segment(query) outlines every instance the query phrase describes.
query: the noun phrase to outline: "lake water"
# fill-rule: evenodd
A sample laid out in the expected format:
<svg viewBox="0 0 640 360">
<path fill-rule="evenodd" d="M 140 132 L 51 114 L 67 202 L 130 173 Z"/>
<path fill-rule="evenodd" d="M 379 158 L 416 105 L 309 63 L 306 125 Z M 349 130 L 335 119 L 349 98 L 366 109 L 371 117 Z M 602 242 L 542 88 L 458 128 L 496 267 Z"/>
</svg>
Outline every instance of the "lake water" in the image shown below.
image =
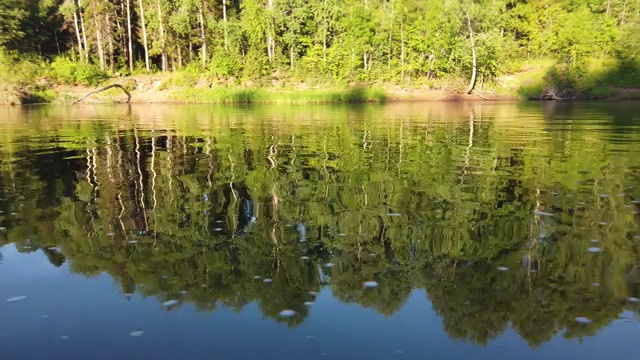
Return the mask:
<svg viewBox="0 0 640 360">
<path fill-rule="evenodd" d="M 280 106 L 224 107 L 178 105 L 42 107 L 0 107 L 0 356 L 5 359 L 629 359 L 640 354 L 640 104 L 536 103 L 523 104 L 465 103 L 363 105 L 359 106 Z"/>
</svg>

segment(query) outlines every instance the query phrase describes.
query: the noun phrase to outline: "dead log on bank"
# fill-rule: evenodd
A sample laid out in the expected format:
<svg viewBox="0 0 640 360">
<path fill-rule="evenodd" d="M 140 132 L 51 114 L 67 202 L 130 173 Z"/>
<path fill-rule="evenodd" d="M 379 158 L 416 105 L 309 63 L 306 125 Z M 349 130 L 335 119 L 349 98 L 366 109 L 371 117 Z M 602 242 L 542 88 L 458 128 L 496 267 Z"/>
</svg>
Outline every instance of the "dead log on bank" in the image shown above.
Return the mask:
<svg viewBox="0 0 640 360">
<path fill-rule="evenodd" d="M 131 95 L 122 85 L 118 84 L 112 84 L 105 87 L 96 90 L 89 93 L 81 98 L 77 100 L 73 103 L 74 105 L 78 103 L 92 95 L 108 90 L 112 88 L 118 88 L 122 90 L 127 96 L 127 103 L 129 103 L 131 99 Z"/>
</svg>

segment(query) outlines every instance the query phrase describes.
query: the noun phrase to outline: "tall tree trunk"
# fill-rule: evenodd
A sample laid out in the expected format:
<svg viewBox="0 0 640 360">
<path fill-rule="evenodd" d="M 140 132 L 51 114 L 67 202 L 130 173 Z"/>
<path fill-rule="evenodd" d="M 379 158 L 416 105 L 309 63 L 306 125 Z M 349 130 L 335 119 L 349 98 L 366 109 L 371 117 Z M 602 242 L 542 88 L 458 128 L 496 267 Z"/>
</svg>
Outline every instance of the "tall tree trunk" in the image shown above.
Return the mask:
<svg viewBox="0 0 640 360">
<path fill-rule="evenodd" d="M 391 11 L 390 20 L 389 37 L 388 44 L 388 69 L 390 73 L 391 71 L 392 51 L 392 42 L 394 14 L 395 8 L 394 3 L 392 3 L 392 7 Z"/>
<path fill-rule="evenodd" d="M 163 72 L 167 71 L 168 66 L 166 50 L 166 45 L 164 27 L 162 17 L 162 12 L 160 0 L 157 0 L 157 5 L 159 24 L 159 29 L 161 41 L 161 50 L 162 66 L 162 70 Z"/>
<path fill-rule="evenodd" d="M 82 10 L 81 0 L 78 0 L 78 4 L 79 14 L 80 23 L 84 45 L 84 49 L 85 61 L 89 62 L 88 61 L 89 57 L 88 50 L 88 45 L 86 33 L 86 29 L 84 23 L 83 8 Z"/>
<path fill-rule="evenodd" d="M 228 26 L 227 21 L 228 23 L 227 16 L 227 8 L 226 1 L 228 0 L 223 0 L 223 8 L 224 36 L 224 47 L 227 52 L 228 50 Z"/>
<path fill-rule="evenodd" d="M 274 27 L 273 21 L 273 16 L 274 0 L 268 0 L 267 4 L 268 14 L 267 45 L 267 49 L 269 62 L 273 62 L 275 57 L 275 43 L 273 27 Z"/>
<path fill-rule="evenodd" d="M 132 35 L 131 12 L 131 5 L 130 0 L 126 0 L 127 25 L 128 43 L 128 51 L 129 65 L 129 69 L 130 73 L 133 73 L 133 58 Z"/>
<path fill-rule="evenodd" d="M 200 1 L 199 15 L 201 42 L 202 42 L 201 46 L 201 50 L 202 64 L 203 68 L 206 67 L 207 59 L 207 51 L 206 38 L 204 18 L 204 11 L 203 9 L 204 5 L 203 1 Z"/>
<path fill-rule="evenodd" d="M 148 40 L 145 21 L 144 8 L 142 0 L 139 0 L 140 12 L 140 17 L 143 35 L 143 42 L 145 57 L 145 66 L 147 73 L 150 72 L 149 54 L 148 49 Z"/>
<path fill-rule="evenodd" d="M 106 62 L 105 59 L 103 46 L 102 42 L 102 38 L 100 22 L 98 15 L 94 12 L 94 21 L 96 29 L 96 41 L 99 59 L 101 70 L 104 71 Z"/>
<path fill-rule="evenodd" d="M 119 36 L 117 36 L 117 47 L 120 52 L 126 56 L 127 52 L 126 32 L 123 28 L 123 26 L 120 21 L 119 15 L 122 13 L 123 19 L 126 13 L 125 6 L 125 0 L 120 0 L 120 7 L 121 13 L 119 13 L 115 7 L 112 15 L 114 16 L 116 28 L 115 34 L 122 34 Z M 116 42 L 116 36 L 114 36 L 112 31 L 112 39 Z"/>
<path fill-rule="evenodd" d="M 74 7 L 74 11 L 73 15 L 74 25 L 76 36 L 78 44 L 78 53 L 81 61 L 84 61 L 83 48 L 83 44 L 81 39 L 81 35 L 80 31 L 78 18 L 77 13 L 77 8 Z"/>
<path fill-rule="evenodd" d="M 58 56 L 62 55 L 61 54 L 61 52 L 58 38 L 57 34 L 57 30 L 55 30 L 51 33 L 53 33 L 55 42 L 56 44 L 56 48 Z"/>
<path fill-rule="evenodd" d="M 327 59 L 327 46 L 328 26 L 328 22 L 326 18 L 327 6 L 327 0 L 324 0 L 323 5 L 323 10 L 325 11 L 324 18 L 324 23 L 323 44 L 323 62 L 326 63 Z"/>
<path fill-rule="evenodd" d="M 625 24 L 627 8 L 627 1 L 625 0 L 623 3 L 623 9 L 621 15 L 620 21 L 620 25 L 621 25 Z M 639 3 L 639 10 L 638 10 L 640 13 L 640 0 Z"/>
<path fill-rule="evenodd" d="M 468 14 L 468 10 L 466 14 L 467 19 L 467 23 L 470 36 L 471 45 L 472 49 L 472 57 L 473 61 L 472 68 L 472 75 L 468 89 L 466 90 L 466 94 L 471 94 L 473 91 L 476 83 L 477 77 L 477 59 L 476 48 L 474 38 L 473 30 L 469 13 Z"/>
<path fill-rule="evenodd" d="M 294 69 L 294 48 L 292 45 L 289 50 L 290 50 L 290 69 L 293 73 Z"/>
<path fill-rule="evenodd" d="M 401 22 L 400 26 L 401 34 L 401 81 L 404 81 L 405 65 L 405 49 L 404 28 L 403 19 L 401 16 Z"/>
<path fill-rule="evenodd" d="M 109 56 L 109 63 L 110 73 L 113 74 L 115 73 L 114 55 L 113 36 L 112 27 L 110 21 L 110 17 L 108 13 L 106 16 L 107 32 L 107 36 Z"/>
</svg>

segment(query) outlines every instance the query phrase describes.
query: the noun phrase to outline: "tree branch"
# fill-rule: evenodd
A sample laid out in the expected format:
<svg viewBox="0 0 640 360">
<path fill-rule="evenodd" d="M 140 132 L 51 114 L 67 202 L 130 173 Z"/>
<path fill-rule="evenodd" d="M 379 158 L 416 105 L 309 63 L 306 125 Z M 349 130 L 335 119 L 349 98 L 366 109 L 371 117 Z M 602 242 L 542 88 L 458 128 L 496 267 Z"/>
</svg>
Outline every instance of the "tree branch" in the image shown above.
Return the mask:
<svg viewBox="0 0 640 360">
<path fill-rule="evenodd" d="M 73 105 L 74 105 L 94 94 L 105 91 L 112 88 L 118 88 L 122 90 L 127 96 L 128 97 L 127 102 L 128 104 L 130 101 L 132 96 L 131 95 L 122 85 L 118 84 L 112 84 L 105 87 L 96 90 L 91 92 L 79 99 L 74 102 Z"/>
</svg>

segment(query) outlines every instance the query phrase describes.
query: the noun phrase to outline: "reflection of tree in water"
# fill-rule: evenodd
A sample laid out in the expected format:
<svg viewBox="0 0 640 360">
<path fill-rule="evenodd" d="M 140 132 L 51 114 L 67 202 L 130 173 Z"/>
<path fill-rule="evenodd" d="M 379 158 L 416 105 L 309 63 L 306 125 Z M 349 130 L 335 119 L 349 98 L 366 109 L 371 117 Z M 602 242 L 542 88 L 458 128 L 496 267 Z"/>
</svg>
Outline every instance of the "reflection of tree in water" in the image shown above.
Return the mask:
<svg viewBox="0 0 640 360">
<path fill-rule="evenodd" d="M 238 310 L 256 301 L 264 315 L 298 326 L 312 310 L 305 306 L 323 286 L 330 286 L 340 301 L 362 304 L 389 316 L 399 310 L 415 288 L 425 289 L 450 336 L 485 345 L 511 326 L 532 346 L 540 345 L 561 331 L 571 338 L 590 334 L 618 317 L 625 304 L 619 299 L 638 294 L 637 245 L 632 240 L 639 222 L 626 207 L 637 194 L 617 197 L 628 177 L 626 157 L 602 160 L 621 163 L 607 169 L 607 177 L 584 191 L 569 174 L 587 171 L 585 177 L 600 177 L 602 167 L 584 154 L 565 149 L 560 162 L 552 152 L 546 158 L 516 143 L 496 125 L 475 113 L 472 123 L 444 123 L 424 129 L 417 125 L 369 124 L 363 140 L 361 128 L 337 121 L 336 126 L 316 128 L 293 141 L 288 131 L 263 125 L 243 129 L 182 135 L 119 131 L 115 135 L 98 128 L 75 134 L 76 140 L 65 145 L 82 159 L 68 159 L 57 153 L 32 155 L 24 149 L 22 161 L 9 168 L 3 159 L 2 178 L 17 178 L 15 190 L 2 183 L 9 196 L 3 206 L 19 210 L 15 219 L 3 219 L 8 231 L 1 242 L 12 243 L 23 253 L 41 249 L 55 267 L 68 262 L 73 271 L 92 276 L 105 272 L 113 276 L 125 294 L 136 292 L 164 301 L 175 299 L 209 312 L 223 306 Z M 39 163 L 75 170 L 76 180 L 58 182 L 58 176 L 34 176 Z M 565 146 L 534 131 L 539 148 Z M 584 251 L 596 236 L 605 252 L 595 255 Z M 576 132 L 574 140 L 598 144 L 594 134 Z M 278 313 L 287 308 L 298 314 L 290 319 L 280 319 Z M 588 326 L 576 324 L 577 315 L 594 320 Z M 378 288 L 364 288 L 364 281 L 377 281 Z M 535 210 L 550 212 L 554 216 L 534 215 Z M 611 194 L 608 198 L 593 196 L 593 192 Z M 497 266 L 508 266 L 508 272 L 497 271 Z M 464 147 L 454 145 L 463 137 Z"/>
</svg>

